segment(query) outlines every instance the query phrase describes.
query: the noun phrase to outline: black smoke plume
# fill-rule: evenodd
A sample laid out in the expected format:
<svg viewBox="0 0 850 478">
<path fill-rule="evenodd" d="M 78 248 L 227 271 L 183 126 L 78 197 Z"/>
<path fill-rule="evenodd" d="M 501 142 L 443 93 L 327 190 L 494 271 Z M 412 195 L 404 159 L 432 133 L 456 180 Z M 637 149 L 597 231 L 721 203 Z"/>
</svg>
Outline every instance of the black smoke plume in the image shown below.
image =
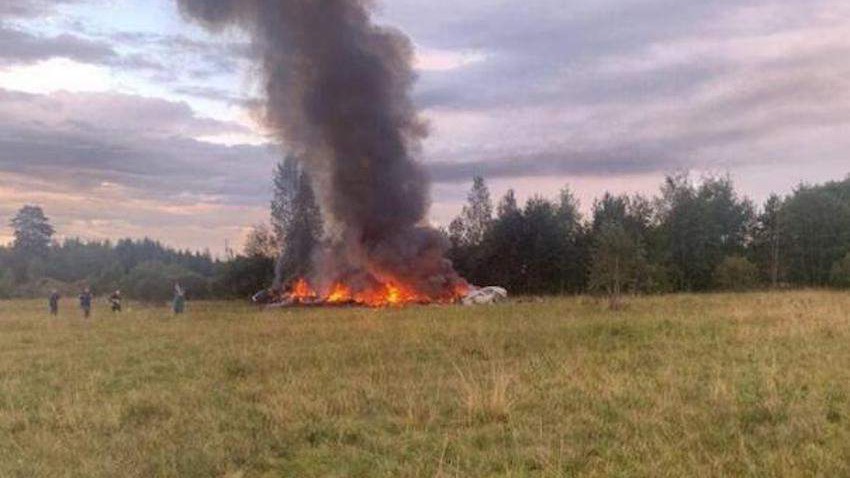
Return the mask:
<svg viewBox="0 0 850 478">
<path fill-rule="evenodd" d="M 413 46 L 401 31 L 376 25 L 371 21 L 370 0 L 178 0 L 182 13 L 214 30 L 234 26 L 247 31 L 260 59 L 266 99 L 264 116 L 266 125 L 304 161 L 322 207 L 328 244 L 317 259 L 314 274 L 320 283 L 344 279 L 355 287 L 368 287 L 374 281 L 400 280 L 435 298 L 462 282 L 444 256 L 446 245 L 442 235 L 424 224 L 429 204 L 429 185 L 424 171 L 413 158 L 427 129 L 414 108 L 410 94 L 415 78 L 412 66 Z"/>
</svg>

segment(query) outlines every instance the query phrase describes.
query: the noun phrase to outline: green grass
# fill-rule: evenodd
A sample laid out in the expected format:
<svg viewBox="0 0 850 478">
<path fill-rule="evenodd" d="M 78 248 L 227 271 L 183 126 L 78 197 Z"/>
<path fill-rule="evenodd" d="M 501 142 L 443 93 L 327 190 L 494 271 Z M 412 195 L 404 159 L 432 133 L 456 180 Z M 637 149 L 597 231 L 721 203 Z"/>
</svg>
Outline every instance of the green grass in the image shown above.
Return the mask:
<svg viewBox="0 0 850 478">
<path fill-rule="evenodd" d="M 590 298 L 562 299 L 479 308 L 435 307 L 388 310 L 359 309 L 262 311 L 237 303 L 190 304 L 189 314 L 173 319 L 165 309 L 133 307 L 117 318 L 103 308 L 87 323 L 67 304 L 60 319 L 48 319 L 42 302 L 0 302 L 0 477 L 422 476 L 850 476 L 850 295 L 824 292 L 796 292 L 778 294 L 683 296 L 635 299 L 621 312 L 610 312 Z"/>
</svg>

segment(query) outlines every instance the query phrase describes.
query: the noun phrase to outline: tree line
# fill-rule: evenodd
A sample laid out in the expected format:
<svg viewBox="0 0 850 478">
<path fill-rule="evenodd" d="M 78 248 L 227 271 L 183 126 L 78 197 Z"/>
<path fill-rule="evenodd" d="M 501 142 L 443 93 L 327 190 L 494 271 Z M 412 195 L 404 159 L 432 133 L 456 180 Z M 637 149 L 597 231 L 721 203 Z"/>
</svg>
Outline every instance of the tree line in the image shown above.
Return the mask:
<svg viewBox="0 0 850 478">
<path fill-rule="evenodd" d="M 271 204 L 271 226 L 257 225 L 249 236 L 243 250 L 239 252 L 228 250 L 225 259 L 213 258 L 209 252 L 195 252 L 170 248 L 153 239 L 106 241 L 86 241 L 72 237 L 61 242 L 54 239 L 56 231 L 42 208 L 34 205 L 23 206 L 10 221 L 15 240 L 9 247 L 0 246 L 0 299 L 19 297 L 46 297 L 54 289 L 65 295 L 75 295 L 88 286 L 101 296 L 119 289 L 129 298 L 145 301 L 164 301 L 171 298 L 174 284 L 179 282 L 191 298 L 247 298 L 273 284 L 277 275 L 288 277 L 306 272 L 314 245 L 320 241 L 322 234 L 321 216 L 309 179 L 295 157 L 288 157 L 277 166 L 274 176 L 274 194 Z"/>
<path fill-rule="evenodd" d="M 610 295 L 614 306 L 621 294 L 742 290 L 771 287 L 825 287 L 850 288 L 850 178 L 818 185 L 801 185 L 785 198 L 773 194 L 759 207 L 736 190 L 729 176 L 694 178 L 685 173 L 668 176 L 655 196 L 605 194 L 595 201 L 586 216 L 568 187 L 555 198 L 533 197 L 520 205 L 513 189 L 494 202 L 484 178 L 476 177 L 461 213 L 444 231 L 451 259 L 458 271 L 474 284 L 504 286 L 514 294 L 569 294 L 594 293 Z M 72 295 L 86 285 L 103 295 L 120 288 L 127 296 L 139 300 L 159 301 L 169 299 L 174 282 L 181 282 L 193 298 L 245 298 L 279 280 L 285 281 L 307 273 L 314 247 L 322 241 L 322 216 L 308 176 L 291 156 L 276 167 L 269 225 L 255 226 L 242 252 L 229 251 L 224 259 L 213 258 L 210 253 L 175 250 L 151 239 L 110 241 L 54 240 L 55 231 L 41 207 L 25 205 L 10 222 L 16 236 L 12 245 L 0 248 L 0 298 L 45 296 L 53 288 Z"/>
<path fill-rule="evenodd" d="M 91 287 L 97 294 L 105 295 L 119 289 L 128 295 L 141 300 L 166 300 L 172 295 L 174 282 L 180 282 L 198 298 L 212 297 L 215 288 L 223 286 L 214 279 L 221 274 L 225 264 L 212 258 L 208 252 L 203 253 L 173 250 L 152 239 L 108 241 L 85 241 L 71 237 L 61 242 L 53 240 L 54 230 L 41 207 L 29 205 L 22 208 L 11 221 L 16 238 L 10 247 L 0 247 L 0 298 L 27 297 L 45 297 L 54 289 L 67 296 L 76 295 L 85 287 Z"/>
<path fill-rule="evenodd" d="M 209 252 L 195 252 L 172 249 L 152 239 L 107 241 L 85 241 L 74 238 L 58 241 L 54 240 L 55 231 L 44 211 L 38 206 L 29 205 L 20 209 L 11 221 L 15 236 L 13 245 L 0 248 L 0 299 L 45 297 L 55 290 L 66 296 L 74 296 L 87 287 L 101 296 L 120 289 L 125 296 L 142 301 L 166 301 L 172 297 L 174 284 L 179 283 L 194 299 L 245 297 L 271 281 L 273 264 L 269 259 L 234 255 L 226 260 L 214 259 Z"/>
<path fill-rule="evenodd" d="M 762 287 L 850 287 L 850 178 L 819 185 L 799 185 L 787 198 L 773 195 L 760 207 L 737 192 L 729 176 L 698 178 L 683 173 L 668 176 L 656 196 L 605 194 L 595 201 L 587 218 L 582 215 L 574 195 L 566 187 L 555 200 L 535 196 L 520 206 L 512 189 L 494 204 L 483 177 L 475 178 L 464 209 L 445 231 L 451 245 L 450 256 L 458 270 L 474 283 L 502 285 L 519 294 L 573 294 L 589 292 L 603 293 L 615 298 L 625 293 L 697 292 L 717 290 L 744 290 Z"/>
</svg>

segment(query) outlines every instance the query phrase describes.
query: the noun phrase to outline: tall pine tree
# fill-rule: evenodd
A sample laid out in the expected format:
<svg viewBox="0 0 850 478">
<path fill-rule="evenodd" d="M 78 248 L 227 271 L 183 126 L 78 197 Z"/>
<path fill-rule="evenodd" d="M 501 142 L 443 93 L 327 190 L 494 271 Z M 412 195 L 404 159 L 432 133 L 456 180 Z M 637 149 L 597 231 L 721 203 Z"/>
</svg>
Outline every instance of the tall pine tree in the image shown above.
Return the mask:
<svg viewBox="0 0 850 478">
<path fill-rule="evenodd" d="M 463 208 L 461 215 L 450 228 L 453 242 L 466 247 L 476 247 L 481 245 L 493 218 L 493 207 L 489 190 L 483 178 L 476 175 L 467 198 L 467 203 Z"/>
<path fill-rule="evenodd" d="M 323 234 L 323 226 L 321 213 L 313 189 L 311 179 L 305 171 L 301 170 L 298 175 L 291 201 L 285 210 L 287 215 L 281 217 L 286 220 L 281 222 L 282 248 L 276 271 L 277 282 L 276 286 L 280 286 L 309 273 L 312 265 L 314 250 L 320 242 Z"/>
<path fill-rule="evenodd" d="M 478 276 L 477 272 L 481 269 L 483 259 L 482 245 L 492 223 L 493 207 L 489 191 L 483 178 L 477 175 L 473 182 L 473 186 L 467 197 L 467 204 L 463 207 L 461 215 L 452 221 L 449 227 L 449 239 L 452 246 L 449 255 L 457 270 L 463 275 L 475 281 Z"/>
<path fill-rule="evenodd" d="M 52 237 L 55 232 L 48 219 L 45 215 L 41 207 L 28 205 L 21 208 L 16 215 L 11 221 L 11 225 L 14 230 L 14 248 L 16 252 L 27 258 L 38 257 L 43 257 L 47 255 Z"/>
<path fill-rule="evenodd" d="M 286 232 L 290 227 L 295 213 L 295 203 L 299 188 L 299 182 L 301 174 L 297 158 L 293 155 L 289 155 L 278 164 L 275 170 L 273 181 L 273 198 L 271 204 L 271 221 L 273 232 L 280 247 L 284 244 Z"/>
</svg>

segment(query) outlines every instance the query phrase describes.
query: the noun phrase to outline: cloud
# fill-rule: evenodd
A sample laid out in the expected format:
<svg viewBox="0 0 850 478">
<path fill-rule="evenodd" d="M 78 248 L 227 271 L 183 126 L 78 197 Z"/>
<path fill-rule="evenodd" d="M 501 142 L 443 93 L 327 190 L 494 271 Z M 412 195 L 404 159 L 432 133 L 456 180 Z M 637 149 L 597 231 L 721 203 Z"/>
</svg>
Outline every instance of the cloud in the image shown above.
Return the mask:
<svg viewBox="0 0 850 478">
<path fill-rule="evenodd" d="M 39 36 L 22 31 L 4 27 L 0 24 L 0 45 L 4 45 L 0 52 L 0 62 L 7 65 L 13 64 L 30 63 L 60 57 L 71 59 L 85 63 L 107 63 L 114 62 L 118 56 L 111 46 L 105 43 L 90 40 L 69 34 L 64 34 L 56 36 Z"/>
<path fill-rule="evenodd" d="M 4 18 L 27 17 L 41 16 L 51 12 L 58 6 L 82 2 L 83 0 L 6 0 L 0 3 L 0 21 Z"/>
<path fill-rule="evenodd" d="M 465 51 L 461 52 L 434 50 L 423 48 L 419 48 L 416 55 L 415 62 L 415 67 L 419 72 L 440 71 L 448 71 L 460 68 L 486 60 L 486 55 L 479 52 L 471 51 Z"/>
<path fill-rule="evenodd" d="M 742 62 L 767 60 L 763 51 L 753 51 L 752 44 L 760 42 L 777 56 L 787 53 L 784 33 L 799 32 L 791 41 L 810 40 L 820 34 L 829 20 L 818 19 L 817 11 L 828 9 L 835 1 L 816 1 L 805 6 L 785 0 L 757 0 L 700 2 L 692 0 L 660 0 L 609 2 L 572 1 L 568 8 L 560 1 L 539 0 L 534 2 L 505 1 L 496 5 L 472 2 L 465 15 L 454 15 L 446 25 L 429 21 L 428 13 L 418 12 L 417 21 L 408 20 L 404 27 L 413 31 L 417 41 L 457 51 L 480 51 L 486 60 L 446 72 L 427 72 L 422 75 L 417 94 L 423 106 L 462 109 L 522 106 L 555 102 L 566 104 L 654 97 L 684 92 L 714 78 L 720 78 Z M 402 0 L 398 15 L 401 21 L 417 9 Z M 793 15 L 787 13 L 789 4 L 795 6 Z M 640 67 L 625 69 L 630 64 Z"/>
<path fill-rule="evenodd" d="M 419 47 L 420 81 L 415 92 L 418 104 L 426 109 L 434 131 L 422 156 L 433 165 L 436 180 L 448 179 L 463 171 L 486 170 L 502 175 L 573 174 L 618 174 L 651 167 L 663 171 L 684 167 L 750 164 L 761 162 L 746 145 L 787 142 L 789 138 L 810 138 L 810 131 L 829 131 L 844 124 L 847 85 L 850 44 L 850 9 L 837 0 L 815 0 L 804 6 L 790 0 L 578 0 L 567 6 L 561 0 L 499 1 L 472 0 L 465 2 L 397 0 L 383 4 L 382 20 L 410 32 Z M 222 40 L 178 34 L 104 32 L 65 43 L 66 55 L 107 63 L 118 69 L 149 68 L 174 94 L 253 109 L 258 104 L 253 92 L 243 94 L 229 82 L 215 82 L 211 79 L 249 70 L 253 52 L 245 39 L 231 35 Z M 32 57 L 58 51 L 51 38 L 36 37 L 28 41 L 49 43 L 41 49 L 19 47 Z"/>
<path fill-rule="evenodd" d="M 0 172 L 32 177 L 49 177 L 75 190 L 93 190 L 105 183 L 118 185 L 137 196 L 165 201 L 185 197 L 235 204 L 266 202 L 268 195 L 268 179 L 279 152 L 268 146 L 227 146 L 200 141 L 197 137 L 246 133 L 246 127 L 237 124 L 197 117 L 187 104 L 128 95 L 96 93 L 57 93 L 44 96 L 0 91 Z"/>
<path fill-rule="evenodd" d="M 592 176 L 596 177 L 604 175 L 613 170 L 619 171 L 622 175 L 642 174 L 659 171 L 669 167 L 672 161 L 662 153 L 653 153 L 636 148 L 623 148 L 617 151 L 610 150 L 592 151 L 562 151 L 515 157 L 488 158 L 475 161 L 459 162 L 433 162 L 428 164 L 428 169 L 433 180 L 440 183 L 467 183 L 473 176 L 481 176 L 491 179 L 534 177 L 568 176 L 575 177 Z"/>
<path fill-rule="evenodd" d="M 3 47 L 0 51 L 0 67 L 11 67 L 35 64 L 56 59 L 65 59 L 85 64 L 111 67 L 120 71 L 145 71 L 164 76 L 168 74 L 169 68 L 154 55 L 136 53 L 120 54 L 112 43 L 98 39 L 93 39 L 70 33 L 64 33 L 54 36 L 34 34 L 24 30 L 8 27 L 0 23 L 0 43 Z"/>
<path fill-rule="evenodd" d="M 141 52 L 147 57 L 156 59 L 161 65 L 169 65 L 168 69 L 174 72 L 173 82 L 184 76 L 197 80 L 205 80 L 224 75 L 231 75 L 241 72 L 254 57 L 253 49 L 248 42 L 235 40 L 211 40 L 195 38 L 181 34 L 162 34 L 142 32 L 112 32 L 98 37 L 124 49 Z M 198 87 L 195 81 L 193 87 Z"/>
<path fill-rule="evenodd" d="M 206 86 L 195 85 L 191 86 L 176 86 L 173 90 L 175 93 L 187 96 L 214 101 L 240 106 L 250 110 L 255 110 L 262 106 L 262 101 L 257 98 L 251 98 L 244 96 L 240 96 L 229 90 L 221 88 Z"/>
<path fill-rule="evenodd" d="M 201 141 L 199 137 L 246 133 L 243 125 L 198 117 L 186 103 L 114 93 L 59 93 L 40 95 L 0 90 L 0 217 L 8 217 L 24 203 L 39 203 L 47 209 L 62 235 L 100 238 L 157 236 L 181 247 L 222 249 L 225 237 L 238 247 L 247 227 L 265 219 L 271 192 L 271 174 L 281 152 L 274 146 L 222 145 Z"/>
<path fill-rule="evenodd" d="M 120 237 L 155 237 L 175 246 L 197 250 L 210 249 L 215 253 L 222 253 L 227 239 L 232 247 L 240 248 L 247 228 L 266 219 L 268 214 L 265 206 L 261 204 L 241 205 L 199 201 L 194 198 L 164 201 L 148 197 L 140 197 L 118 185 L 105 183 L 96 188 L 83 190 L 72 187 L 47 175 L 43 178 L 23 176 L 0 172 L 0 218 L 9 218 L 24 204 L 34 203 L 43 206 L 61 237 L 79 237 L 87 239 L 114 239 Z M 0 227 L 0 241 L 12 231 Z"/>
<path fill-rule="evenodd" d="M 558 0 L 484 2 L 475 0 L 457 6 L 450 17 L 444 14 L 447 1 L 437 0 L 426 5 L 410 0 L 400 0 L 386 7 L 385 19 L 412 33 L 417 43 L 436 50 L 481 52 L 483 60 L 440 71 L 423 71 L 416 93 L 418 104 L 425 109 L 434 131 L 423 153 L 437 181 L 456 181 L 474 173 L 504 177 L 540 177 L 548 175 L 595 177 L 666 172 L 683 168 L 744 170 L 756 165 L 793 164 L 802 160 L 825 165 L 850 152 L 844 148 L 850 102 L 850 5 L 837 0 L 818 0 L 804 4 L 789 0 L 758 0 L 702 2 L 694 0 L 576 1 L 567 6 Z M 807 147 L 818 150 L 821 155 L 794 156 Z M 820 148 L 827 143 L 841 148 Z"/>
</svg>

